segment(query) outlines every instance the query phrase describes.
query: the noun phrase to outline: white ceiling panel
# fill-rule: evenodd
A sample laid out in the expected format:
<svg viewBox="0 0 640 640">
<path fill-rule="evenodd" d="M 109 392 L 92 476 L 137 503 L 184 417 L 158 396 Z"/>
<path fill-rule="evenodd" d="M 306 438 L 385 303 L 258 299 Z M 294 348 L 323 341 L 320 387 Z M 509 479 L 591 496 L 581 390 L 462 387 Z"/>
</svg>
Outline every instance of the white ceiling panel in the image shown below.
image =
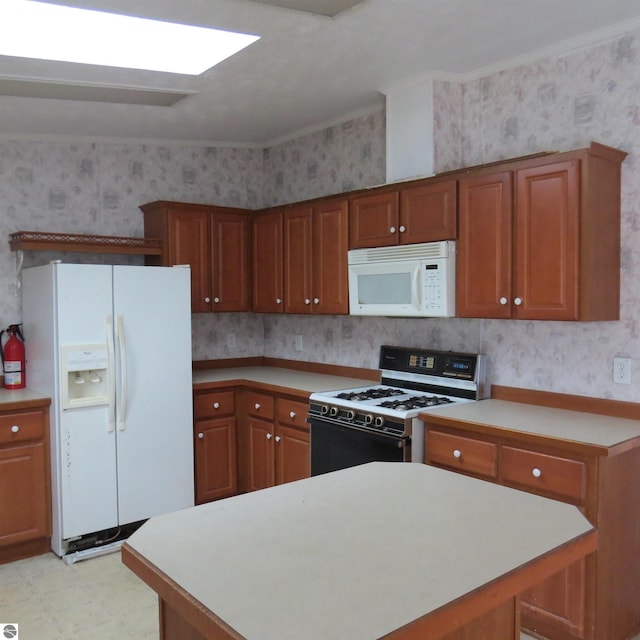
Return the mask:
<svg viewBox="0 0 640 640">
<path fill-rule="evenodd" d="M 58 135 L 169 140 L 263 146 L 385 102 L 381 89 L 436 71 L 465 77 L 519 58 L 602 39 L 640 26 L 640 2 L 633 0 L 367 0 L 359 2 L 335 0 L 85 0 L 55 0 L 59 3 L 259 35 L 261 40 L 199 76 L 192 76 L 0 56 L 0 78 L 6 81 L 0 96 L 0 135 Z M 173 106 L 158 106 L 150 100 L 155 96 L 171 99 L 164 93 L 175 94 Z M 110 90 L 115 98 L 94 98 Z M 71 85 L 66 94 L 60 85 Z M 34 87 L 44 81 L 51 86 Z"/>
</svg>

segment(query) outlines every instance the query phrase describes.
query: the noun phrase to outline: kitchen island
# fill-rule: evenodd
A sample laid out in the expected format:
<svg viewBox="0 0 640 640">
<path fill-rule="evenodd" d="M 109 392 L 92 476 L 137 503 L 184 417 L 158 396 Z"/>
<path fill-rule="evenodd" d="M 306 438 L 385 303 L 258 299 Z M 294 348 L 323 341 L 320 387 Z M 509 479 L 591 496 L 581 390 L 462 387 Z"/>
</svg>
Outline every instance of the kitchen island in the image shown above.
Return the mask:
<svg viewBox="0 0 640 640">
<path fill-rule="evenodd" d="M 595 550 L 597 533 L 576 507 L 424 465 L 401 463 L 372 463 L 214 502 L 150 519 L 122 547 L 123 562 L 159 594 L 161 635 L 164 640 L 240 639 L 255 640 L 399 639 L 514 640 L 519 637 L 518 593 Z"/>
</svg>

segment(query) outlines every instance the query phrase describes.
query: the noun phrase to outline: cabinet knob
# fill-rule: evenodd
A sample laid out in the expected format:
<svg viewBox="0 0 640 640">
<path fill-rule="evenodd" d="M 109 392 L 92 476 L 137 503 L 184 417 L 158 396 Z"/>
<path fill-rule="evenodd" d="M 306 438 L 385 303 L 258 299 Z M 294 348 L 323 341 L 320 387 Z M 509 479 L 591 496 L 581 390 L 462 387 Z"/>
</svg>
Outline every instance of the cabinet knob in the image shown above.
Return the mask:
<svg viewBox="0 0 640 640">
<path fill-rule="evenodd" d="M 276 302 L 278 305 L 282 303 L 282 302 L 281 298 L 276 298 Z"/>
<path fill-rule="evenodd" d="M 11 428 L 12 433 L 18 433 L 19 431 L 19 426 L 17 425 L 13 425 Z"/>
<path fill-rule="evenodd" d="M 212 300 L 208 297 L 205 297 L 204 299 L 205 303 L 210 303 L 211 301 Z"/>
<path fill-rule="evenodd" d="M 305 300 L 305 304 L 308 305 L 309 305 L 311 301 L 309 300 L 311 299 L 306 298 Z"/>
<path fill-rule="evenodd" d="M 291 419 L 295 418 L 296 414 L 294 411 L 290 411 L 289 415 Z"/>
<path fill-rule="evenodd" d="M 506 305 L 508 301 L 509 300 L 505 297 L 501 297 L 499 300 L 499 303 L 502 305 Z"/>
<path fill-rule="evenodd" d="M 402 224 L 399 228 L 400 233 L 404 233 L 406 231 L 406 227 L 403 225 Z"/>
<path fill-rule="evenodd" d="M 218 303 L 220 302 L 220 298 L 218 297 L 214 297 L 214 303 Z"/>
<path fill-rule="evenodd" d="M 389 230 L 391 234 L 396 232 L 396 229 L 393 225 L 392 228 L 391 226 Z"/>
<path fill-rule="evenodd" d="M 280 442 L 281 438 L 280 436 L 276 436 L 275 438 L 275 442 Z"/>
<path fill-rule="evenodd" d="M 514 300 L 514 304 L 518 306 L 520 306 L 522 303 L 522 299 L 518 297 L 517 296 Z"/>
<path fill-rule="evenodd" d="M 213 404 L 213 408 L 216 409 L 218 409 L 220 406 L 219 402 L 214 402 Z"/>
<path fill-rule="evenodd" d="M 198 432 L 198 437 L 199 439 L 203 439 L 204 437 L 204 435 L 201 431 L 199 434 Z"/>
<path fill-rule="evenodd" d="M 539 468 L 535 467 L 532 470 L 532 475 L 537 478 L 540 478 L 541 476 L 541 471 Z"/>
<path fill-rule="evenodd" d="M 319 298 L 314 298 L 314 304 L 317 305 L 318 305 L 320 301 Z"/>
<path fill-rule="evenodd" d="M 267 433 L 266 436 L 267 439 L 269 440 L 273 437 L 271 433 Z"/>
<path fill-rule="evenodd" d="M 261 404 L 259 403 L 255 403 L 254 407 L 257 411 L 258 410 L 261 408 Z"/>
<path fill-rule="evenodd" d="M 456 449 L 453 452 L 453 454 L 454 458 L 459 459 L 461 458 L 462 454 L 460 450 Z"/>
</svg>

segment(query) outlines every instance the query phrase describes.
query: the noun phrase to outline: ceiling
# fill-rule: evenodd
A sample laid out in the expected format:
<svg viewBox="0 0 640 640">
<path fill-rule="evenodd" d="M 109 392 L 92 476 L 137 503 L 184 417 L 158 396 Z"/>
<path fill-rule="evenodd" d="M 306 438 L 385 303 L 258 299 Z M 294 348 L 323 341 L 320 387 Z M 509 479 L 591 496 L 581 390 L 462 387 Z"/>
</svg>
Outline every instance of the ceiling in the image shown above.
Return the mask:
<svg viewBox="0 0 640 640">
<path fill-rule="evenodd" d="M 640 2 L 636 0 L 134 0 L 54 0 L 63 4 L 262 35 L 258 42 L 199 76 L 192 76 L 33 60 L 0 56 L 0 135 L 33 137 L 82 136 L 165 141 L 190 141 L 209 144 L 264 147 L 384 103 L 383 89 L 435 71 L 467 78 L 517 59 L 574 48 L 640 25 Z"/>
</svg>

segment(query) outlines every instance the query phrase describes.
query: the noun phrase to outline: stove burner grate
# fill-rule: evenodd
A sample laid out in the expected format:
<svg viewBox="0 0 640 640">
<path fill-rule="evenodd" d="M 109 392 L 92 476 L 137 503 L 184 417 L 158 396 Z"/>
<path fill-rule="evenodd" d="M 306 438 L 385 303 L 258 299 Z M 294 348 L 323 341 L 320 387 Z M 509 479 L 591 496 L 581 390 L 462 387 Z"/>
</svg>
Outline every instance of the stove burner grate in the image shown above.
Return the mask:
<svg viewBox="0 0 640 640">
<path fill-rule="evenodd" d="M 345 392 L 337 394 L 335 397 L 340 399 L 358 402 L 395 396 L 404 395 L 406 392 L 400 389 L 388 388 L 372 388 L 353 392 Z"/>
<path fill-rule="evenodd" d="M 378 406 L 399 411 L 405 411 L 413 409 L 431 407 L 451 403 L 454 401 L 446 397 L 436 396 L 415 396 L 407 399 L 399 400 L 392 400 L 381 402 Z"/>
</svg>

